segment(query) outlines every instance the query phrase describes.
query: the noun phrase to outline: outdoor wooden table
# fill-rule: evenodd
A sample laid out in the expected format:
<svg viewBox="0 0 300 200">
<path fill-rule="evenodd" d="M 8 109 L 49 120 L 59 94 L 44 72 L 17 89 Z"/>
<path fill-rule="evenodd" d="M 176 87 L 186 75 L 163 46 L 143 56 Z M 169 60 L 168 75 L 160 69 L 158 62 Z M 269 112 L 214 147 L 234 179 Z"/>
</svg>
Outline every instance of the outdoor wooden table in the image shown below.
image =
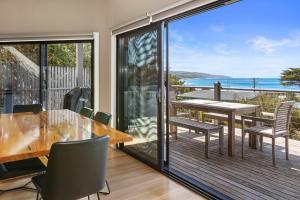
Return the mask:
<svg viewBox="0 0 300 200">
<path fill-rule="evenodd" d="M 195 99 L 191 100 L 175 101 L 171 102 L 172 106 L 171 112 L 170 114 L 175 117 L 177 108 L 189 109 L 192 110 L 208 112 L 212 112 L 216 113 L 225 114 L 228 116 L 228 155 L 230 156 L 234 156 L 235 148 L 235 116 L 236 114 L 241 115 L 243 114 L 256 113 L 257 116 L 259 112 L 259 106 L 257 105 L 235 103 L 218 101 L 206 100 Z M 255 147 L 256 145 L 256 137 L 255 137 L 252 145 Z M 171 127 L 171 132 L 176 131 L 172 125 Z"/>
<path fill-rule="evenodd" d="M 27 158 L 40 157 L 48 155 L 52 144 L 56 142 L 69 141 L 75 141 L 89 139 L 96 136 L 109 135 L 109 144 L 117 144 L 132 141 L 132 137 L 127 134 L 95 121 L 68 110 L 53 110 L 51 111 L 45 111 L 37 114 L 29 113 L 3 114 L 0 115 L 0 163 L 4 163 L 12 161 L 22 160 Z"/>
</svg>

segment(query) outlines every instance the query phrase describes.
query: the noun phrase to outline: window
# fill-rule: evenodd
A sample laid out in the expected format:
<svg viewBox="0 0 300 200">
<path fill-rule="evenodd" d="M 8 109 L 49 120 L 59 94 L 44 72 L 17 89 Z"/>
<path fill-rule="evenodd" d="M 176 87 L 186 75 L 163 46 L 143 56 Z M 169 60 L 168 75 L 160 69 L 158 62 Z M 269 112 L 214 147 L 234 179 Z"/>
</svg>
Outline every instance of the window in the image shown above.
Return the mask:
<svg viewBox="0 0 300 200">
<path fill-rule="evenodd" d="M 83 41 L 69 42 L 66 41 L 62 42 L 52 42 L 14 43 L 0 44 L 0 113 L 8 113 L 12 112 L 13 105 L 20 104 L 28 104 L 41 103 L 45 109 L 62 109 L 64 95 L 72 89 L 76 87 L 86 88 L 91 95 L 89 99 L 88 106 L 92 106 L 92 92 L 91 88 L 93 79 L 92 77 L 93 67 L 93 45 L 92 41 Z"/>
</svg>

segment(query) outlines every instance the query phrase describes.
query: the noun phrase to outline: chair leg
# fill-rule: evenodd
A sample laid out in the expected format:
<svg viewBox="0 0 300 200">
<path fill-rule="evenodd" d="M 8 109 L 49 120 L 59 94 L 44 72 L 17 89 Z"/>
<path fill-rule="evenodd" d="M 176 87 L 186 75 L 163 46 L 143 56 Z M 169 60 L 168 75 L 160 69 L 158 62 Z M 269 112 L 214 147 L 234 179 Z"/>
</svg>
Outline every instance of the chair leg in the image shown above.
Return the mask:
<svg viewBox="0 0 300 200">
<path fill-rule="evenodd" d="M 98 192 L 100 195 L 100 193 L 105 195 L 109 195 L 110 193 L 110 189 L 107 179 L 105 182 L 107 190 L 109 191 L 105 192 Z"/>
<path fill-rule="evenodd" d="M 252 135 L 253 134 L 249 133 L 249 138 L 248 143 L 249 141 L 249 147 L 252 147 Z"/>
<path fill-rule="evenodd" d="M 223 151 L 224 141 L 224 129 L 223 126 L 219 132 L 219 152 L 222 156 L 223 155 Z"/>
<path fill-rule="evenodd" d="M 275 167 L 276 166 L 275 159 L 275 138 L 272 138 L 272 156 L 273 166 Z"/>
<path fill-rule="evenodd" d="M 36 200 L 39 200 L 39 192 L 37 192 Z"/>
<path fill-rule="evenodd" d="M 189 112 L 189 119 L 192 119 L 192 113 L 190 109 Z M 191 133 L 191 129 L 189 129 L 189 133 Z M 196 134 L 196 131 L 195 132 Z"/>
<path fill-rule="evenodd" d="M 210 138 L 210 134 L 209 133 L 205 133 L 205 157 L 208 158 L 208 149 Z"/>
<path fill-rule="evenodd" d="M 98 192 L 97 193 L 97 199 L 100 200 L 100 196 Z"/>
<path fill-rule="evenodd" d="M 242 129 L 242 135 L 241 148 L 242 159 L 244 159 L 244 141 L 245 137 L 245 133 Z M 250 134 L 249 135 L 250 137 Z"/>
<path fill-rule="evenodd" d="M 289 160 L 289 136 L 287 136 L 289 135 L 285 136 L 285 146 L 286 156 L 286 160 Z"/>
<path fill-rule="evenodd" d="M 260 151 L 263 151 L 263 136 L 261 134 L 260 139 Z"/>
<path fill-rule="evenodd" d="M 88 194 L 88 200 L 90 200 L 90 196 Z"/>
<path fill-rule="evenodd" d="M 176 131 L 176 132 L 173 133 L 175 141 L 176 140 L 177 140 L 178 127 L 176 126 L 175 125 L 176 129 L 175 127 Z"/>
</svg>

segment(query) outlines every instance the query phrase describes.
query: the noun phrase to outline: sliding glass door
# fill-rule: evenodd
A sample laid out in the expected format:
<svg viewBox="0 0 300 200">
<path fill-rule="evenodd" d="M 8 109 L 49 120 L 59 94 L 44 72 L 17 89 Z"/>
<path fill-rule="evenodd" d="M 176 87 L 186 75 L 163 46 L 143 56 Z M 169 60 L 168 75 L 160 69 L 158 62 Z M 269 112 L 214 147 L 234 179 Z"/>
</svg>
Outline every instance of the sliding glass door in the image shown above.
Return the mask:
<svg viewBox="0 0 300 200">
<path fill-rule="evenodd" d="M 126 132 L 134 137 L 133 143 L 126 143 L 124 150 L 153 165 L 159 168 L 161 159 L 162 129 L 161 123 L 162 103 L 162 91 L 161 86 L 162 82 L 161 40 L 161 24 L 157 24 L 118 36 L 118 110 L 118 116 L 117 125 L 119 129 Z"/>
<path fill-rule="evenodd" d="M 15 43 L 0 43 L 0 113 L 11 113 L 13 109 L 13 105 L 20 104 L 30 104 L 41 103 L 46 110 L 63 109 L 63 103 L 64 95 L 75 87 L 79 87 L 83 89 L 86 98 L 84 100 L 80 99 L 86 107 L 92 107 L 92 103 L 93 70 L 93 40 L 87 41 L 63 41 L 57 42 L 53 41 L 49 42 L 35 42 L 29 43 L 25 42 Z"/>
</svg>

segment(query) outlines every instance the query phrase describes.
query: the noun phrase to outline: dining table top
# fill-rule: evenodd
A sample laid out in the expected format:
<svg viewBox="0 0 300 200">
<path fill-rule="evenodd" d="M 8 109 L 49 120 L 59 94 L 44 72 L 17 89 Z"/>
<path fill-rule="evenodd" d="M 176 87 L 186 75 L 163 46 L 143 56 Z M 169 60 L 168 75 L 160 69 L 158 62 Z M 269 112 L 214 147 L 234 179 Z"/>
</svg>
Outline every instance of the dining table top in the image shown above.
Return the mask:
<svg viewBox="0 0 300 200">
<path fill-rule="evenodd" d="M 35 114 L 30 112 L 24 113 L 4 114 L 0 114 L 0 163 L 21 160 L 34 157 L 38 157 L 48 155 L 52 144 L 58 142 L 75 141 L 91 139 L 91 138 L 99 136 L 108 135 L 110 144 L 117 144 L 132 141 L 133 139 L 131 136 L 108 126 L 100 123 L 69 110 L 52 110 L 40 112 Z"/>
<path fill-rule="evenodd" d="M 227 112 L 240 112 L 251 111 L 256 109 L 259 108 L 259 105 L 248 104 L 231 102 L 219 101 L 209 100 L 195 99 L 191 99 L 192 100 L 171 101 L 172 105 L 182 107 L 188 107 L 206 109 L 211 111 L 215 110 Z"/>
</svg>

